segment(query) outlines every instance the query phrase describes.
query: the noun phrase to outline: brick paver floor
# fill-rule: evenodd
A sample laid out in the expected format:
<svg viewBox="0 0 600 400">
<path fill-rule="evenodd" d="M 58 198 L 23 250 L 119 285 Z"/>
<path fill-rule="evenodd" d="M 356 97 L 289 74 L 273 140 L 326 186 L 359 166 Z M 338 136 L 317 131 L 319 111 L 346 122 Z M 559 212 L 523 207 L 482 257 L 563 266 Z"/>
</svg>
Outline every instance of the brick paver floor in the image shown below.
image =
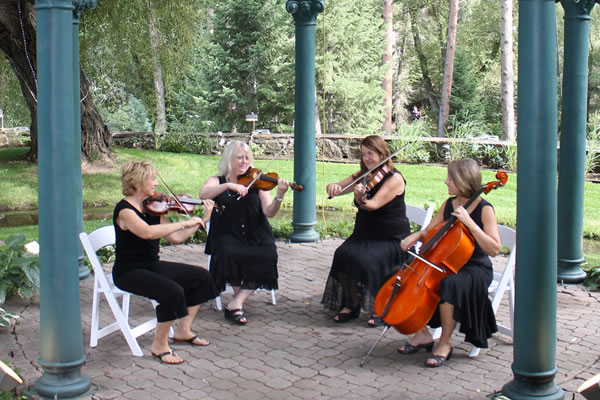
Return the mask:
<svg viewBox="0 0 600 400">
<path fill-rule="evenodd" d="M 387 332 L 363 368 L 359 367 L 360 361 L 381 332 L 381 328 L 367 328 L 367 314 L 345 324 L 333 323 L 330 313 L 319 303 L 335 248 L 341 244 L 340 239 L 329 239 L 319 243 L 295 244 L 278 241 L 280 279 L 276 305 L 272 305 L 268 292 L 256 292 L 247 302 L 245 308 L 249 322 L 246 326 L 232 325 L 212 303 L 203 305 L 194 325 L 199 335 L 211 341 L 208 347 L 173 346 L 186 362 L 178 366 L 162 365 L 150 355 L 151 333 L 138 338 L 145 357 L 133 357 L 122 335 L 118 332 L 100 340 L 96 348 L 89 348 L 89 333 L 92 291 L 92 278 L 81 282 L 81 302 L 84 349 L 87 360 L 81 371 L 92 379 L 93 391 L 85 397 L 93 399 L 269 399 L 481 399 L 493 397 L 512 377 L 513 348 L 511 338 L 496 334 L 477 358 L 468 358 L 470 346 L 462 342 L 462 335 L 455 333 L 453 358 L 440 368 L 424 368 L 425 352 L 401 356 L 395 349 L 408 338 L 392 329 Z M 558 369 L 555 381 L 566 393 L 565 398 L 582 400 L 583 396 L 573 393 L 582 382 L 600 372 L 600 293 L 589 292 L 581 285 L 563 286 L 557 286 L 558 307 L 556 360 Z M 0 331 L 1 359 L 12 359 L 25 381 L 19 390 L 26 390 L 42 373 L 37 361 L 39 356 L 39 303 L 12 298 L 4 307 L 22 316 L 15 329 Z M 162 248 L 161 258 L 207 266 L 207 258 L 203 253 L 203 245 L 182 245 Z M 154 311 L 146 300 L 134 297 L 131 309 L 132 319 L 150 319 Z M 508 318 L 507 307 L 503 303 L 497 318 L 505 323 Z M 230 296 L 224 293 L 222 301 L 227 302 Z"/>
</svg>

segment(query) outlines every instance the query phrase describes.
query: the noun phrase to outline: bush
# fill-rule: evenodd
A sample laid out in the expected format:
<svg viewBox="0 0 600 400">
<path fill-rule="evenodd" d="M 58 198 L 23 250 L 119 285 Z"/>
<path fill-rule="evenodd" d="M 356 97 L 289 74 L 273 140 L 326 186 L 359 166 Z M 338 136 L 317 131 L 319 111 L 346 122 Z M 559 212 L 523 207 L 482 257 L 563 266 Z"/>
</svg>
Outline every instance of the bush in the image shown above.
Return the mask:
<svg viewBox="0 0 600 400">
<path fill-rule="evenodd" d="M 25 235 L 21 234 L 10 236 L 0 248 L 0 305 L 4 303 L 7 298 L 16 293 L 23 298 L 31 298 L 39 289 L 39 257 L 35 255 L 28 253 L 25 248 Z"/>
<path fill-rule="evenodd" d="M 392 153 L 401 150 L 396 157 L 400 162 L 425 163 L 430 162 L 430 156 L 428 148 L 429 144 L 423 141 L 415 140 L 417 138 L 430 136 L 427 130 L 427 124 L 424 117 L 421 119 L 410 124 L 402 124 L 396 134 L 397 138 L 392 140 L 389 146 Z"/>
<path fill-rule="evenodd" d="M 159 138 L 158 146 L 159 150 L 168 152 L 179 153 L 210 154 L 218 150 L 218 143 L 216 139 L 212 138 L 207 135 L 187 132 L 171 132 Z"/>
</svg>

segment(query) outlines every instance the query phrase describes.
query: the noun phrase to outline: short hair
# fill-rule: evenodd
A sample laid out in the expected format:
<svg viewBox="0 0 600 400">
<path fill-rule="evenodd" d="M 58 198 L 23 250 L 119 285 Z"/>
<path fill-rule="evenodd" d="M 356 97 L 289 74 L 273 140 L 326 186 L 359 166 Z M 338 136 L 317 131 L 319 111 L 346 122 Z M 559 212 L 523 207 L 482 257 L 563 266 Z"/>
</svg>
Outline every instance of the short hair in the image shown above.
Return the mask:
<svg viewBox="0 0 600 400">
<path fill-rule="evenodd" d="M 123 164 L 121 171 L 122 193 L 127 196 L 135 194 L 138 187 L 145 181 L 156 177 L 158 172 L 156 168 L 148 161 L 131 161 Z"/>
<path fill-rule="evenodd" d="M 240 141 L 233 141 L 227 145 L 223 151 L 221 159 L 218 166 L 218 169 L 221 175 L 227 178 L 232 170 L 232 160 L 240 148 L 245 151 L 249 158 L 249 164 L 252 165 L 254 161 L 251 149 L 247 144 Z"/>
<path fill-rule="evenodd" d="M 462 159 L 453 161 L 448 164 L 448 175 L 458 190 L 460 196 L 469 198 L 481 188 L 482 178 L 480 168 L 476 161 L 472 159 Z"/>
<path fill-rule="evenodd" d="M 390 151 L 385 141 L 381 136 L 377 135 L 368 136 L 361 141 L 361 145 L 366 147 L 372 151 L 374 151 L 383 157 L 384 159 L 390 156 Z M 387 166 L 390 171 L 394 169 L 393 160 L 391 158 L 386 161 L 385 165 Z M 366 172 L 368 169 L 364 163 L 361 154 L 360 161 L 360 165 L 361 171 Z"/>
</svg>

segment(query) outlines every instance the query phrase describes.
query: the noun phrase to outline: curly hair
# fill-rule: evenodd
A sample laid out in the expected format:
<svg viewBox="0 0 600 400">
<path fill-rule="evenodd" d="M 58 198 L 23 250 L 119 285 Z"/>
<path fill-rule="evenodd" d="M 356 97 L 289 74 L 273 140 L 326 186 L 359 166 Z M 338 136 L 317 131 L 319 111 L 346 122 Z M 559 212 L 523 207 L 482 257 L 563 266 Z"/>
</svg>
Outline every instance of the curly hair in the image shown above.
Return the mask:
<svg viewBox="0 0 600 400">
<path fill-rule="evenodd" d="M 149 161 L 131 161 L 123 164 L 121 171 L 122 193 L 127 196 L 135 194 L 137 188 L 146 180 L 155 178 L 157 175 L 157 170 Z"/>
</svg>

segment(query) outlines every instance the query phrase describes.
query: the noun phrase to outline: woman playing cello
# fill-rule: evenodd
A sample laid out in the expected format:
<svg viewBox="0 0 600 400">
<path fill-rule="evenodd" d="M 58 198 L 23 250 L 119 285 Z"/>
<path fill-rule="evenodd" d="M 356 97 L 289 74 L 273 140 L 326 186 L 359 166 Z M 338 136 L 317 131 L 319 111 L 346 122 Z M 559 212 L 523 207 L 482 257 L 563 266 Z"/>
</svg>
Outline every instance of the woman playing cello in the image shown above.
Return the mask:
<svg viewBox="0 0 600 400">
<path fill-rule="evenodd" d="M 481 348 L 487 348 L 487 339 L 497 330 L 495 318 L 488 295 L 488 288 L 493 278 L 493 271 L 490 256 L 496 256 L 500 250 L 501 242 L 496 218 L 493 206 L 480 196 L 467 209 L 463 207 L 480 188 L 482 179 L 478 164 L 472 158 L 450 162 L 445 183 L 448 187 L 448 193 L 452 196 L 443 203 L 440 209 L 426 229 L 412 234 L 402 240 L 401 247 L 405 251 L 414 246 L 417 241 L 423 240 L 432 228 L 454 216 L 469 229 L 475 241 L 475 249 L 472 256 L 457 274 L 450 274 L 441 281 L 439 293 L 440 302 L 428 325 L 433 328 L 442 327 L 441 337 L 431 356 L 425 363 L 425 367 L 439 367 L 452 356 L 451 337 L 457 322 L 460 322 L 460 331 L 465 334 L 465 341 Z M 407 342 L 397 350 L 402 354 L 412 354 L 423 348 L 430 352 L 434 344 L 433 337 L 426 326 L 420 330 Z"/>
<path fill-rule="evenodd" d="M 400 241 L 411 232 L 404 201 L 405 181 L 401 173 L 395 169 L 390 158 L 373 172 L 366 183 L 359 180 L 356 184 L 352 184 L 358 177 L 373 168 L 391 155 L 385 142 L 380 136 L 374 135 L 365 138 L 361 144 L 361 170 L 339 182 L 329 184 L 326 189 L 330 197 L 353 192 L 355 204 L 358 208 L 353 234 L 336 250 L 322 301 L 325 306 L 338 313 L 333 317 L 334 321 L 342 323 L 358 317 L 361 308 L 369 312 L 373 312 L 373 299 L 388 276 L 394 272 L 404 261 L 406 257 L 400 246 Z M 377 326 L 381 321 L 373 316 L 368 322 L 369 326 Z"/>
</svg>

